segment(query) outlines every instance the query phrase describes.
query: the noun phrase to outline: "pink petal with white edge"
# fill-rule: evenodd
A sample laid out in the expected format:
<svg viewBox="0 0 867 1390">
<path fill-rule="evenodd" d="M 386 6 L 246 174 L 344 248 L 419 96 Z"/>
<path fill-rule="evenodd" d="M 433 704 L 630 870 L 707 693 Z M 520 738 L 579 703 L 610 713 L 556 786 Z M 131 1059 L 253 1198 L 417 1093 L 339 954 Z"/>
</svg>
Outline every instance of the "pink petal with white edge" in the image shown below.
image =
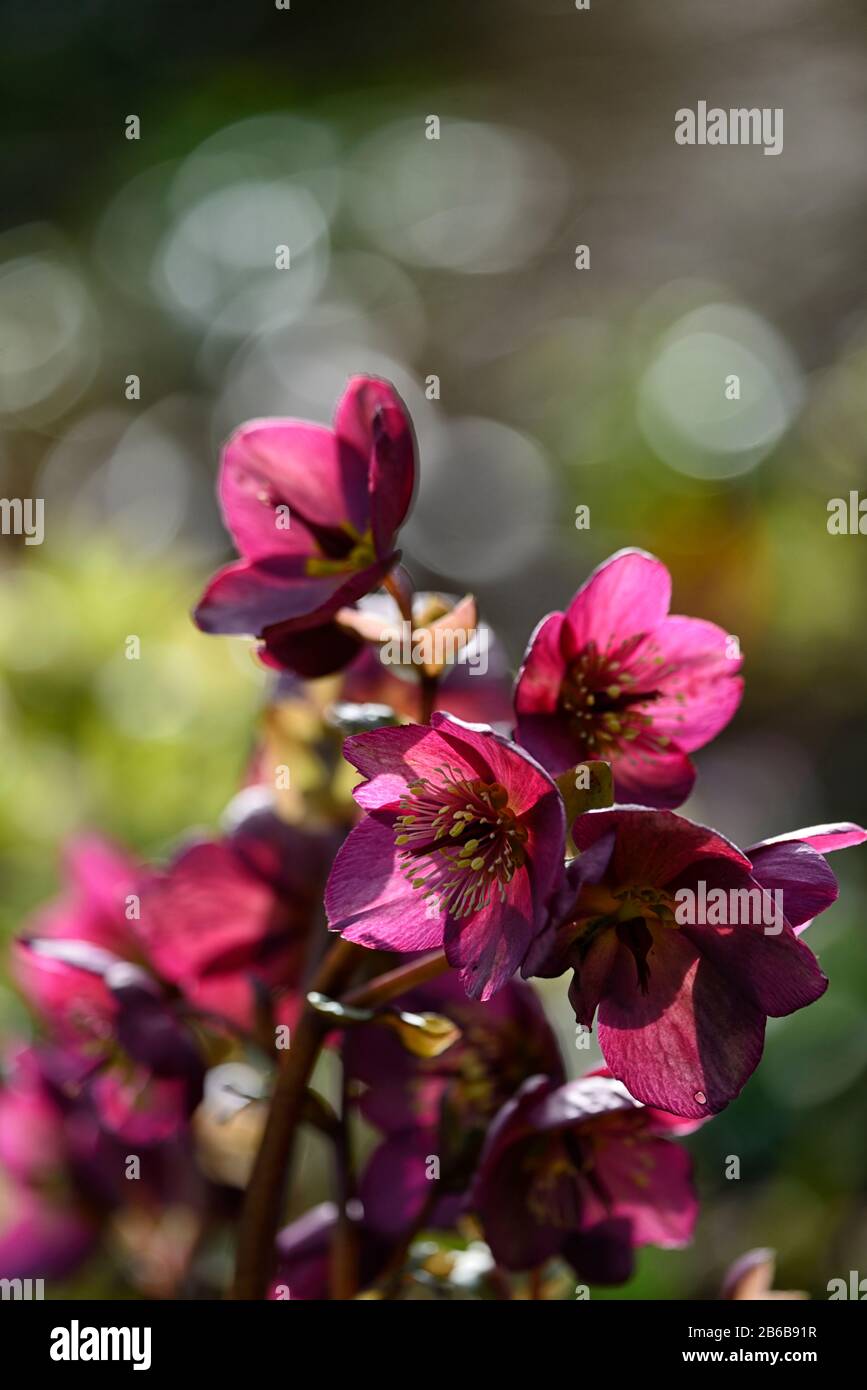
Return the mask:
<svg viewBox="0 0 867 1390">
<path fill-rule="evenodd" d="M 664 564 L 651 554 L 635 549 L 627 549 L 616 553 L 597 568 L 578 592 L 567 609 L 564 640 L 568 645 L 568 657 L 576 655 L 592 640 L 602 652 L 630 636 L 652 630 L 667 616 L 671 595 L 671 578 Z"/>
<path fill-rule="evenodd" d="M 815 826 L 766 839 L 751 847 L 747 852 L 751 855 L 752 851 L 771 845 L 794 841 L 798 841 L 808 844 L 814 849 L 823 854 L 864 843 L 867 838 L 867 830 L 853 822 L 841 822 Z"/>
<path fill-rule="evenodd" d="M 839 890 L 835 875 L 823 855 L 806 842 L 795 840 L 768 844 L 751 849 L 749 853 L 753 866 L 753 877 L 768 891 L 782 891 L 785 919 L 794 928 L 803 928 L 836 900 Z"/>
</svg>

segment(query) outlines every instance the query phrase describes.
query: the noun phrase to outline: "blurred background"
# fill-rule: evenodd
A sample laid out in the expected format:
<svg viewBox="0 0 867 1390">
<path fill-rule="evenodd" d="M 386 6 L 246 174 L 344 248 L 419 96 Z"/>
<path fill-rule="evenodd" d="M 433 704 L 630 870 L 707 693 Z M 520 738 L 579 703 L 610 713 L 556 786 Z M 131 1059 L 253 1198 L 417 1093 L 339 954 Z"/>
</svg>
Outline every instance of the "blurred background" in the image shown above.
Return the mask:
<svg viewBox="0 0 867 1390">
<path fill-rule="evenodd" d="M 402 391 L 417 425 L 421 489 L 404 537 L 406 561 L 419 585 L 474 591 L 516 665 L 536 620 L 566 603 L 594 565 L 621 545 L 641 545 L 662 557 L 674 574 L 675 610 L 716 620 L 742 641 L 747 696 L 732 726 L 699 757 L 699 789 L 685 810 L 742 842 L 834 818 L 864 819 L 867 539 L 827 532 L 828 502 L 867 484 L 867 267 L 864 260 L 867 15 L 853 0 L 754 0 L 726 5 L 615 0 L 500 0 L 293 4 L 44 3 L 2 6 L 1 81 L 8 94 L 0 251 L 0 497 L 45 499 L 45 543 L 0 536 L 0 932 L 8 940 L 29 911 L 57 889 L 59 848 L 70 831 L 92 826 L 158 857 L 190 826 L 212 827 L 243 772 L 267 681 L 245 643 L 201 636 L 187 616 L 205 579 L 231 553 L 212 491 L 221 439 L 244 418 L 277 413 L 326 420 L 350 372 L 383 374 Z M 690 1251 L 642 1251 L 637 1279 L 611 1297 L 714 1297 L 729 1262 L 754 1245 L 778 1249 L 778 1285 L 824 1297 L 828 1279 L 867 1270 L 867 969 L 863 856 L 838 856 L 842 899 L 809 933 L 832 987 L 816 1006 L 770 1026 L 765 1062 L 737 1103 L 692 1140 L 704 1213 Z M 697 104 L 784 108 L 784 151 L 676 146 L 673 113 Z M 583 1069 L 560 983 L 547 991 L 574 1073 Z M 0 983 L 0 1031 L 27 1030 L 22 1005 Z M 741 1181 L 724 1178 L 731 1154 L 741 1156 Z M 128 636 L 141 638 L 141 660 L 125 659 Z M 740 400 L 724 397 L 729 375 L 740 377 Z M 575 528 L 577 506 L 590 507 L 590 528 Z M 275 268 L 278 246 L 290 248 L 290 268 Z"/>
</svg>

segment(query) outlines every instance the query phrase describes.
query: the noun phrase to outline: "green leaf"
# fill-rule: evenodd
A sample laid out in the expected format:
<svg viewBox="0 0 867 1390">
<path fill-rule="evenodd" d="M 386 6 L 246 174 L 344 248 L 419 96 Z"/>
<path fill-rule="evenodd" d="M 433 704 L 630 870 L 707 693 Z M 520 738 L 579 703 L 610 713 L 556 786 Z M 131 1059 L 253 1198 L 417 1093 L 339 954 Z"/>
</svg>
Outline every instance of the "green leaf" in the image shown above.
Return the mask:
<svg viewBox="0 0 867 1390">
<path fill-rule="evenodd" d="M 555 779 L 565 804 L 567 823 L 570 827 L 578 816 L 590 810 L 607 808 L 614 804 L 613 780 L 610 763 L 594 760 L 577 765 Z"/>
</svg>

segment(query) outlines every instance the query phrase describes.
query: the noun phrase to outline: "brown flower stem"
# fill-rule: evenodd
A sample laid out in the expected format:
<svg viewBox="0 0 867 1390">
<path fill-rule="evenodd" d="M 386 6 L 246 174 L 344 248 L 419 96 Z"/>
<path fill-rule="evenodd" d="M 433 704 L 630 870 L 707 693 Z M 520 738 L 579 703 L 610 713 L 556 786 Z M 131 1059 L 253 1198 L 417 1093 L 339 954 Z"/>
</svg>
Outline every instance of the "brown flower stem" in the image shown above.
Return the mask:
<svg viewBox="0 0 867 1390">
<path fill-rule="evenodd" d="M 393 572 L 384 579 L 384 586 L 394 599 L 399 609 L 403 619 L 413 625 L 412 594 L 407 595 L 395 578 Z"/>
<path fill-rule="evenodd" d="M 372 1008 L 388 1002 L 444 972 L 449 968 L 444 951 L 438 950 L 427 953 L 416 960 L 383 974 L 343 995 L 340 1002 L 347 1006 L 361 1008 Z"/>
<path fill-rule="evenodd" d="M 429 723 L 435 706 L 438 677 L 425 670 L 421 664 L 418 668 L 420 701 L 419 722 L 423 724 Z M 410 628 L 414 631 L 413 594 L 402 589 L 399 582 L 392 572 L 384 581 L 384 586 L 394 599 L 404 620 L 410 624 Z"/>
<path fill-rule="evenodd" d="M 429 723 L 435 707 L 438 684 L 438 677 L 429 674 L 422 666 L 419 670 L 420 686 L 420 723 L 424 724 Z"/>
<path fill-rule="evenodd" d="M 349 1125 L 349 1107 L 346 1071 L 342 1069 L 340 1114 L 334 1137 L 338 1215 L 330 1252 L 330 1288 L 332 1300 L 341 1301 L 353 1300 L 358 1290 L 360 1249 L 358 1227 L 349 1210 L 356 1194 L 355 1174 Z"/>
<path fill-rule="evenodd" d="M 274 1259 L 274 1242 L 279 1223 L 282 1194 L 292 1161 L 294 1137 L 305 1110 L 308 1082 L 324 1038 L 333 1026 L 333 1020 L 307 1006 L 294 1033 L 291 1048 L 285 1052 L 278 1072 L 264 1132 L 244 1199 L 239 1235 L 232 1297 L 243 1301 L 264 1298 Z M 340 1001 L 352 1006 L 369 1007 L 385 1003 L 448 969 L 443 951 L 435 951 L 384 974 L 344 995 Z M 340 938 L 328 952 L 310 985 L 310 991 L 333 997 L 341 996 L 365 951 L 361 948 Z"/>
<path fill-rule="evenodd" d="M 278 1071 L 265 1129 L 244 1199 L 237 1249 L 235 1279 L 231 1297 L 241 1300 L 258 1300 L 265 1295 L 275 1256 L 275 1238 L 279 1223 L 284 1185 L 291 1166 L 294 1138 L 304 1108 L 307 1085 L 322 1043 L 331 1026 L 326 1018 L 307 1006 L 294 1033 L 291 1046 L 284 1054 Z M 359 961 L 361 948 L 340 939 L 330 949 L 311 984 L 311 990 L 330 995 L 338 993 L 347 985 Z"/>
<path fill-rule="evenodd" d="M 495 1266 L 488 1274 L 488 1281 L 494 1292 L 496 1299 L 501 1301 L 512 1300 L 513 1296 L 512 1284 L 508 1276 L 499 1266 Z"/>
</svg>

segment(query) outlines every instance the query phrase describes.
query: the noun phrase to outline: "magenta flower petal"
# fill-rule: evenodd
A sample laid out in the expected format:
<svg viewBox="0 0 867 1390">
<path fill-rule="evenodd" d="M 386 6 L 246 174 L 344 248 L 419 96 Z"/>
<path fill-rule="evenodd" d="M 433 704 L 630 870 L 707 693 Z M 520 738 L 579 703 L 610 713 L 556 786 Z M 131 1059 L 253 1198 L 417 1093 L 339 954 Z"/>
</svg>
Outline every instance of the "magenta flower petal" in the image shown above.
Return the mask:
<svg viewBox="0 0 867 1390">
<path fill-rule="evenodd" d="M 308 574 L 306 557 L 298 555 L 282 555 L 251 562 L 243 560 L 227 566 L 216 574 L 204 593 L 195 613 L 196 622 L 203 631 L 216 634 L 267 636 L 266 629 L 292 623 L 306 629 L 328 621 L 339 608 L 350 604 L 380 583 L 397 559 L 395 553 L 361 570 L 342 569 L 334 573 Z"/>
<path fill-rule="evenodd" d="M 728 724 L 740 704 L 744 683 L 734 675 L 742 667 L 742 658 L 728 656 L 729 635 L 717 625 L 703 620 L 680 616 L 669 616 L 648 634 L 629 657 L 626 666 L 637 690 L 656 691 L 652 705 L 645 710 L 652 714 L 654 731 L 670 737 L 687 753 L 705 745 Z"/>
<path fill-rule="evenodd" d="M 64 1126 L 62 1112 L 41 1071 L 37 1051 L 31 1047 L 21 1047 L 3 1058 L 3 1078 L 0 1084 L 0 1172 L 10 1173 L 23 1182 L 35 1184 L 55 1181 L 64 1163 Z"/>
<path fill-rule="evenodd" d="M 548 974 L 570 965 L 575 974 L 569 993 L 578 1020 L 588 1027 L 598 1010 L 600 1048 L 610 1069 L 642 1103 L 689 1119 L 715 1113 L 736 1096 L 761 1056 L 766 1017 L 786 1015 L 819 999 L 828 984 L 814 956 L 796 936 L 792 925 L 832 902 L 837 888 L 823 857 L 804 842 L 775 842 L 751 851 L 752 861 L 716 832 L 670 812 L 632 807 L 616 807 L 580 815 L 571 831 L 579 853 L 550 905 L 551 917 L 526 960 Z"/>
<path fill-rule="evenodd" d="M 729 637 L 713 623 L 667 614 L 671 587 L 668 572 L 658 559 L 639 551 L 623 551 L 607 560 L 577 593 L 565 613 L 548 615 L 532 634 L 515 687 L 516 736 L 548 770 L 558 774 L 582 762 L 601 758 L 611 763 L 618 800 L 662 807 L 676 807 L 688 796 L 696 776 L 687 754 L 710 740 L 731 718 L 741 700 L 740 657 L 728 658 Z"/>
<path fill-rule="evenodd" d="M 96 1225 L 79 1211 L 60 1200 L 16 1184 L 5 1196 L 3 1218 L 0 1224 L 0 1278 L 61 1279 L 73 1272 L 82 1262 L 96 1242 L 97 1234 Z"/>
<path fill-rule="evenodd" d="M 760 885 L 769 891 L 782 890 L 786 921 L 794 928 L 808 923 L 836 900 L 839 890 L 836 877 L 822 855 L 805 841 L 782 841 L 757 847 L 748 851 L 753 867 L 753 876 Z"/>
<path fill-rule="evenodd" d="M 220 501 L 225 520 L 241 556 L 254 561 L 278 554 L 313 553 L 315 529 L 336 529 L 339 517 L 347 519 L 362 535 L 368 524 L 367 455 L 348 447 L 327 427 L 290 419 L 265 419 L 248 422 L 233 433 L 224 450 L 220 479 Z M 278 514 L 278 505 L 289 510 Z"/>
<path fill-rule="evenodd" d="M 110 1036 L 117 1008 L 103 977 L 105 969 L 118 958 L 89 943 L 67 938 L 23 937 L 13 943 L 11 954 L 12 974 L 23 994 L 60 1037 L 70 1042 L 85 1039 L 104 1039 Z"/>
<path fill-rule="evenodd" d="M 526 979 L 532 976 L 555 977 L 563 973 L 570 965 L 570 950 L 573 936 L 568 925 L 570 910 L 584 885 L 598 884 L 608 869 L 617 836 L 613 830 L 594 841 L 589 847 L 570 861 L 549 907 L 549 919 L 543 931 L 535 938 L 522 968 L 522 973 Z"/>
<path fill-rule="evenodd" d="M 313 628 L 297 629 L 292 622 L 282 623 L 264 629 L 264 643 L 259 649 L 259 657 L 265 665 L 282 672 L 291 671 L 305 679 L 315 679 L 332 674 L 344 668 L 357 657 L 361 649 L 360 643 L 336 623 L 324 621 Z"/>
<path fill-rule="evenodd" d="M 430 1158 L 437 1154 L 436 1136 L 421 1130 L 410 1130 L 388 1136 L 374 1151 L 362 1175 L 359 1188 L 366 1224 L 379 1235 L 394 1238 L 413 1227 L 423 1211 L 431 1193 L 432 1181 L 427 1175 Z M 452 1228 L 466 1202 L 462 1194 L 444 1194 L 429 1212 L 425 1224 L 425 1229 Z"/>
<path fill-rule="evenodd" d="M 636 965 L 631 952 L 621 945 L 609 979 L 609 987 L 599 1007 L 599 1043 L 608 1067 L 642 1103 L 685 1117 L 703 1117 L 721 1110 L 738 1094 L 760 1061 L 764 1042 L 765 1014 L 745 999 L 741 990 L 701 955 L 697 947 L 679 932 L 668 931 L 657 940 L 645 993 L 636 988 Z"/>
<path fill-rule="evenodd" d="M 329 846 L 317 837 L 284 824 L 269 810 L 245 818 L 231 835 L 217 841 L 204 841 L 186 847 L 164 872 L 155 874 L 142 886 L 140 937 L 161 976 L 175 984 L 196 1007 L 218 1015 L 243 1028 L 252 1028 L 258 988 L 264 987 L 278 995 L 297 993 L 305 963 Z"/>
<path fill-rule="evenodd" d="M 702 1118 L 690 1119 L 645 1105 L 644 1111 L 649 1131 L 664 1137 L 683 1137 L 693 1133 L 702 1127 L 712 1116 L 706 1116 Z M 586 1075 L 610 1077 L 612 1074 L 608 1068 L 603 1066 L 592 1070 Z"/>
<path fill-rule="evenodd" d="M 616 935 L 612 932 L 602 932 L 581 956 L 580 964 L 576 966 L 568 994 L 577 1021 L 590 1030 L 598 1007 L 608 988 L 610 976 L 620 948 Z"/>
<path fill-rule="evenodd" d="M 187 1128 L 191 1111 L 189 1091 L 186 1081 L 181 1078 L 157 1077 L 145 1067 L 136 1067 L 121 1074 L 115 1069 L 101 1073 L 92 1082 L 89 1088 L 100 1121 L 109 1133 L 130 1144 L 151 1145 L 179 1138 Z"/>
<path fill-rule="evenodd" d="M 574 657 L 592 641 L 604 651 L 614 642 L 655 628 L 667 615 L 671 597 L 671 578 L 665 566 L 653 556 L 637 549 L 625 549 L 616 553 L 598 567 L 578 592 L 566 612 L 564 638 L 567 657 Z"/>
<path fill-rule="evenodd" d="M 541 803 L 555 807 L 560 803 L 559 795 L 555 793 L 550 776 L 537 762 L 517 748 L 514 743 L 491 730 L 488 726 L 467 724 L 447 713 L 436 712 L 432 715 L 431 724 L 455 751 L 477 770 L 478 774 L 509 785 L 510 805 L 516 814 L 523 815 L 531 811 Z M 555 810 L 555 820 L 550 828 L 554 829 L 559 818 Z"/>
<path fill-rule="evenodd" d="M 718 860 L 736 865 L 750 873 L 750 860 L 720 833 L 668 811 L 634 807 L 616 807 L 589 812 L 578 818 L 572 828 L 573 841 L 579 850 L 586 850 L 601 837 L 614 831 L 618 834 L 612 858 L 612 874 L 618 882 L 632 882 L 661 887 L 671 883 L 698 860 Z"/>
<path fill-rule="evenodd" d="M 616 785 L 619 799 L 664 809 L 672 809 L 681 805 L 691 793 L 696 779 L 695 767 L 685 753 L 676 748 L 660 749 L 650 736 L 641 733 L 616 760 Z"/>
<path fill-rule="evenodd" d="M 325 897 L 330 928 L 368 946 L 413 951 L 445 943 L 449 959 L 460 968 L 471 998 L 486 998 L 517 968 L 534 936 L 545 924 L 549 899 L 563 875 L 566 812 L 556 784 L 527 754 L 486 727 L 464 724 L 450 716 L 434 714 L 431 725 L 386 728 L 347 739 L 346 754 L 368 780 L 354 795 L 369 814 L 351 833 L 336 860 Z"/>
<path fill-rule="evenodd" d="M 401 997 L 395 1005 L 411 1013 L 434 1012 L 451 1019 L 460 1030 L 460 1037 L 437 1058 L 417 1058 L 409 1052 L 391 1030 L 377 1023 L 348 1030 L 343 1042 L 343 1062 L 347 1077 L 365 1085 L 358 1104 L 366 1120 L 386 1133 L 423 1129 L 428 1135 L 426 1151 L 440 1153 L 443 1170 L 440 1178 L 453 1186 L 465 1180 L 492 1118 L 528 1077 L 544 1075 L 559 1083 L 566 1079 L 558 1044 L 535 989 L 513 980 L 484 1004 L 468 1000 L 457 975 L 450 971 Z"/>
<path fill-rule="evenodd" d="M 753 851 L 773 845 L 795 841 L 806 843 L 822 854 L 861 844 L 867 840 L 867 830 L 849 821 L 818 826 L 791 832 L 767 839 L 752 847 Z"/>
<path fill-rule="evenodd" d="M 535 922 L 530 885 L 525 876 L 518 875 L 508 887 L 504 901 L 493 901 L 465 921 L 449 916 L 446 922 L 444 940 L 446 955 L 450 965 L 458 970 L 469 998 L 486 1001 L 504 985 L 519 968 L 533 939 Z"/>
<path fill-rule="evenodd" d="M 392 820 L 370 814 L 354 828 L 336 856 L 326 890 L 325 904 L 331 929 L 340 931 L 346 939 L 371 948 L 407 952 L 433 949 L 443 944 L 443 917 L 439 911 L 429 912 L 424 896 L 412 887 L 395 855 L 395 832 Z"/>
<path fill-rule="evenodd" d="M 278 1233 L 276 1243 L 277 1267 L 267 1295 L 268 1300 L 324 1301 L 330 1298 L 332 1250 L 337 1223 L 337 1208 L 333 1203 L 325 1202 L 309 1210 Z M 359 1248 L 359 1280 L 363 1289 L 373 1283 L 384 1268 L 394 1244 L 375 1234 L 363 1218 L 355 1222 Z"/>
<path fill-rule="evenodd" d="M 630 1221 L 632 1241 L 637 1245 L 652 1244 L 664 1249 L 679 1248 L 689 1243 L 698 1217 L 699 1204 L 692 1180 L 692 1162 L 688 1152 L 663 1138 L 646 1135 L 639 1144 L 612 1144 L 604 1162 L 604 1183 L 608 1198 L 620 1216 Z M 652 1201 L 648 1201 L 648 1186 L 652 1191 Z"/>
<path fill-rule="evenodd" d="M 476 776 L 476 766 L 460 752 L 445 746 L 435 727 L 424 725 L 406 725 L 398 727 L 388 727 L 348 737 L 344 743 L 344 756 L 366 778 L 365 782 L 354 790 L 355 800 L 367 811 L 391 807 L 396 810 L 409 782 L 424 777 L 432 777 L 439 771 L 445 758 L 451 756 L 456 772 L 468 778 Z"/>
<path fill-rule="evenodd" d="M 415 479 L 415 443 L 409 418 L 404 405 L 397 393 L 387 382 L 373 378 L 357 377 L 351 380 L 337 408 L 334 425 L 338 437 L 369 462 L 369 482 L 373 539 L 379 551 L 392 547 L 392 539 L 402 523 L 411 505 Z"/>
<path fill-rule="evenodd" d="M 265 641 L 270 664 L 300 659 L 306 675 L 324 674 L 355 657 L 356 646 L 331 640 L 321 645 L 313 661 L 285 637 L 292 629 L 307 630 L 330 624 L 335 612 L 377 588 L 400 558 L 395 546 L 396 532 L 410 505 L 415 479 L 415 444 L 409 420 L 395 392 L 384 381 L 354 377 L 338 406 L 334 430 L 294 419 L 252 420 L 234 433 L 223 452 L 219 495 L 225 521 L 242 559 L 220 571 L 209 583 L 195 613 L 196 623 L 206 632 L 257 636 Z M 270 642 L 268 629 L 279 630 Z"/>
<path fill-rule="evenodd" d="M 745 998 L 770 1017 L 784 1016 L 812 1003 L 826 991 L 828 982 L 812 952 L 800 941 L 790 927 L 786 926 L 777 934 L 769 934 L 763 926 L 745 923 L 734 927 L 723 928 L 683 926 L 682 931 L 699 949 L 704 960 L 710 961 L 738 987 Z"/>
<path fill-rule="evenodd" d="M 130 928 L 125 914 L 128 896 L 133 889 L 141 868 L 132 857 L 101 836 L 93 834 L 74 836 L 66 847 L 64 857 L 78 912 L 78 920 L 74 933 L 79 939 L 91 941 L 119 954 L 130 941 Z"/>
<path fill-rule="evenodd" d="M 567 663 L 562 648 L 562 634 L 566 617 L 564 613 L 554 612 L 542 619 L 531 635 L 518 681 L 520 692 L 517 709 L 527 717 L 556 714 L 561 686 Z"/>
<path fill-rule="evenodd" d="M 130 957 L 136 955 L 136 943 L 127 914 L 128 898 L 136 892 L 140 869 L 132 858 L 99 835 L 75 836 L 65 848 L 64 856 L 69 886 L 61 898 L 34 913 L 27 923 L 24 935 L 12 946 L 13 970 L 22 990 L 36 1008 L 60 1027 L 75 1015 L 80 1023 L 87 1017 L 96 1028 L 114 1011 L 98 970 L 84 974 L 75 964 L 87 960 L 86 946 L 92 947 L 91 960 Z M 66 951 L 59 949 L 62 942 L 68 943 Z"/>
<path fill-rule="evenodd" d="M 503 1107 L 490 1129 L 472 1191 L 472 1200 L 496 1260 L 509 1269 L 533 1268 L 559 1252 L 583 1275 L 618 1281 L 629 1271 L 631 1249 L 640 1244 L 682 1245 L 689 1239 L 698 1213 L 689 1157 L 654 1130 L 650 1115 L 616 1079 L 595 1073 L 559 1087 L 539 1077 L 526 1083 L 516 1097 Z"/>
</svg>

